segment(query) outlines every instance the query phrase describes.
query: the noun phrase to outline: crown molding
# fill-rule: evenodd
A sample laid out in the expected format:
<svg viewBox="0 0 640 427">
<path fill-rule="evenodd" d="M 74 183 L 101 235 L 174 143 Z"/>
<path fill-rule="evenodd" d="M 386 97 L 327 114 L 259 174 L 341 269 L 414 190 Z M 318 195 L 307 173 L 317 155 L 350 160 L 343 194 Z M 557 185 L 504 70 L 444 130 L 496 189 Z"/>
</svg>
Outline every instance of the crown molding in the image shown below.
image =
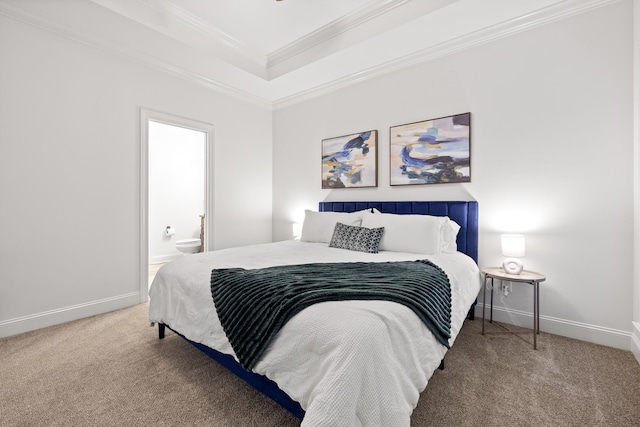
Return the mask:
<svg viewBox="0 0 640 427">
<path fill-rule="evenodd" d="M 158 70 L 201 86 L 232 97 L 259 107 L 266 108 L 270 110 L 273 108 L 273 101 L 257 96 L 247 91 L 242 90 L 195 72 L 191 72 L 183 68 L 168 64 L 165 62 L 150 57 L 146 62 L 140 58 L 133 57 L 131 58 Z"/>
<path fill-rule="evenodd" d="M 237 55 L 245 58 L 264 68 L 267 63 L 267 55 L 261 53 L 216 27 L 203 21 L 196 16 L 188 12 L 173 2 L 168 0 L 135 0 L 188 28 L 206 37 L 209 41 L 228 49 Z M 92 0 L 91 1 L 97 2 L 100 0 Z"/>
<path fill-rule="evenodd" d="M 392 60 L 298 92 L 279 97 L 265 98 L 221 81 L 170 63 L 126 46 L 118 45 L 99 38 L 95 38 L 61 26 L 50 20 L 5 3 L 0 2 L 0 14 L 91 47 L 131 60 L 206 88 L 266 109 L 280 109 L 334 92 L 346 87 L 405 68 L 426 62 L 465 50 L 553 22 L 616 3 L 623 0 L 567 0 L 562 2 L 507 21 L 503 22 Z M 387 3 L 390 8 L 391 0 L 382 0 L 376 3 L 380 7 Z M 395 7 L 400 4 L 394 1 Z M 378 12 L 383 13 L 379 7 Z"/>
<path fill-rule="evenodd" d="M 267 64 L 267 68 L 271 68 L 275 65 L 294 57 L 320 44 L 338 36 L 383 14 L 397 7 L 404 5 L 413 0 L 377 0 L 357 9 L 346 15 L 333 21 L 314 31 L 276 50 L 268 55 Z"/>
<path fill-rule="evenodd" d="M 387 62 L 314 87 L 273 101 L 273 110 L 280 109 L 331 93 L 352 85 L 402 69 L 443 57 L 522 32 L 622 1 L 622 0 L 569 0 L 565 2 L 550 6 L 530 13 L 465 35 Z"/>
<path fill-rule="evenodd" d="M 264 54 L 196 16 L 176 4 L 174 0 L 128 0 L 123 8 L 123 3 L 113 0 L 88 0 L 98 5 L 163 32 L 170 33 L 176 28 L 182 28 L 203 38 L 194 43 L 194 47 L 207 45 L 213 50 L 224 56 L 237 66 L 263 79 L 270 80 L 272 67 L 306 52 L 319 44 L 326 42 L 398 7 L 416 0 L 375 0 L 275 51 L 269 54 Z M 142 15 L 136 3 L 153 12 Z M 166 23 L 167 18 L 175 23 L 174 29 Z M 304 64 L 292 68 L 301 68 Z"/>
<path fill-rule="evenodd" d="M 13 19 L 73 41 L 131 61 L 139 63 L 161 72 L 177 77 L 195 84 L 255 105 L 264 108 L 272 109 L 272 102 L 269 100 L 208 77 L 171 64 L 167 62 L 135 50 L 128 47 L 114 44 L 100 38 L 95 38 L 59 25 L 47 19 L 37 16 L 11 5 L 0 3 L 0 15 Z"/>
</svg>

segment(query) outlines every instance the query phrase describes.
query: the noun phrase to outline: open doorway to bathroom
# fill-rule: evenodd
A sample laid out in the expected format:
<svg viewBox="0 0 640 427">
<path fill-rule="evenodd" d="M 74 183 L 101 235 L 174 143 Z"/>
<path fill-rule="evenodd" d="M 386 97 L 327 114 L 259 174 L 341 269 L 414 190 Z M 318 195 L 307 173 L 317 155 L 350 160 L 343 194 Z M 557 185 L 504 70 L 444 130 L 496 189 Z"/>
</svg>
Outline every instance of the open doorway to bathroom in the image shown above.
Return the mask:
<svg viewBox="0 0 640 427">
<path fill-rule="evenodd" d="M 212 140 L 213 126 L 208 124 L 153 111 L 141 109 L 141 143 L 142 149 L 141 202 L 141 301 L 146 301 L 149 287 L 157 270 L 165 263 L 188 254 L 207 250 L 211 234 L 208 228 L 213 201 L 212 192 Z"/>
</svg>

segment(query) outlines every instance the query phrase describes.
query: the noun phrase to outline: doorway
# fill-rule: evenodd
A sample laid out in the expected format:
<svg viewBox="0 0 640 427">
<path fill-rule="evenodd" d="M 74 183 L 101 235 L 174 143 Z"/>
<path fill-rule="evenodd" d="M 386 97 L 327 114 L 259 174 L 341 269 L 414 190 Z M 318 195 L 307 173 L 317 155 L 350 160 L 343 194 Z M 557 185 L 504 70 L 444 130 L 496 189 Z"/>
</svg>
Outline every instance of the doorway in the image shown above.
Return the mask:
<svg viewBox="0 0 640 427">
<path fill-rule="evenodd" d="M 161 264 L 185 255 L 176 248 L 176 242 L 198 242 L 200 250 L 208 250 L 212 234 L 209 225 L 213 223 L 210 219 L 213 208 L 212 155 L 213 125 L 163 113 L 141 109 L 141 215 L 140 260 L 141 302 L 148 301 L 148 289 L 155 273 Z"/>
</svg>

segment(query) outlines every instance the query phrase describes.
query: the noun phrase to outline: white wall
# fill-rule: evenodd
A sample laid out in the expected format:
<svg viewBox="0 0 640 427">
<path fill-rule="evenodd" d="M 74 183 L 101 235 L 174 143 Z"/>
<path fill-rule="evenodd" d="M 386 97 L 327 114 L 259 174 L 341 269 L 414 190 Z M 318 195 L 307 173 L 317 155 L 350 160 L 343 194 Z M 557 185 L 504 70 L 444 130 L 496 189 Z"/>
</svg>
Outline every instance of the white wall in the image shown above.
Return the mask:
<svg viewBox="0 0 640 427">
<path fill-rule="evenodd" d="M 183 255 L 175 247 L 176 240 L 200 238 L 201 226 L 200 216 L 205 212 L 205 153 L 206 133 L 181 127 L 150 121 L 149 126 L 149 183 L 149 213 L 149 263 L 166 262 Z M 176 233 L 167 237 L 166 232 L 167 225 Z"/>
<path fill-rule="evenodd" d="M 477 199 L 480 207 L 480 267 L 500 264 L 499 234 L 503 232 L 521 232 L 527 235 L 526 268 L 544 273 L 547 277 L 541 288 L 541 330 L 629 349 L 633 311 L 633 216 L 632 17 L 631 2 L 623 1 L 615 4 L 368 81 L 274 113 L 274 165 L 273 222 L 274 240 L 291 239 L 291 224 L 304 208 L 316 209 L 319 200 L 398 200 Z M 470 111 L 472 115 L 472 183 L 395 187 L 389 187 L 388 130 L 390 126 Z M 379 188 L 322 190 L 320 183 L 320 140 L 326 138 L 371 129 L 379 129 Z M 532 327 L 532 288 L 515 285 L 512 295 L 496 302 L 496 319 Z"/>
<path fill-rule="evenodd" d="M 0 15 L 0 249 L 0 337 L 140 302 L 140 107 L 147 108 L 213 124 L 215 128 L 215 207 L 208 237 L 212 249 L 271 241 L 272 111 L 210 91 L 111 54 L 5 17 Z"/>
</svg>

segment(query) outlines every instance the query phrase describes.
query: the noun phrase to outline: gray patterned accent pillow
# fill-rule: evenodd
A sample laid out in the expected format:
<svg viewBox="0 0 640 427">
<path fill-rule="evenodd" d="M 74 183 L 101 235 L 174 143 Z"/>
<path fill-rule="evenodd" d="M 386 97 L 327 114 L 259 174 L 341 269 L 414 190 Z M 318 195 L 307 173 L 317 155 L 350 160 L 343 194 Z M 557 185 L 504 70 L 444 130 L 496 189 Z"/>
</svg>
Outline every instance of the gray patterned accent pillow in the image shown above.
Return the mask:
<svg viewBox="0 0 640 427">
<path fill-rule="evenodd" d="M 369 253 L 378 253 L 378 248 L 384 231 L 384 227 L 378 228 L 369 228 L 357 226 L 352 226 L 337 222 L 329 246 L 339 248 Z"/>
</svg>

